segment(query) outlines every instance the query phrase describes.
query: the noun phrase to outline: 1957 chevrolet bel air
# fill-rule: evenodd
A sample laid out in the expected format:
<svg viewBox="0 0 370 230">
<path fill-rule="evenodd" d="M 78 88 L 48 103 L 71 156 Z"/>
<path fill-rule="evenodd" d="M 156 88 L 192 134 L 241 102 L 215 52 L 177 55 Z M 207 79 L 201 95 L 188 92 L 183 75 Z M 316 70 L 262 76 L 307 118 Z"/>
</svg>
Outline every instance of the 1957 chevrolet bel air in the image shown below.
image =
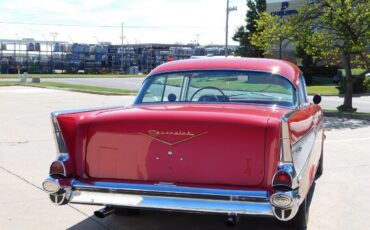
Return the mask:
<svg viewBox="0 0 370 230">
<path fill-rule="evenodd" d="M 239 215 L 274 217 L 296 228 L 305 228 L 308 218 L 308 194 L 316 176 L 323 173 L 323 145 L 324 139 L 323 114 L 319 105 L 321 99 L 318 95 L 313 98 L 313 104 L 308 101 L 305 82 L 301 72 L 295 65 L 284 61 L 269 59 L 235 58 L 205 58 L 170 62 L 155 68 L 146 78 L 133 105 L 129 107 L 116 107 L 53 112 L 51 116 L 57 147 L 57 159 L 51 164 L 49 176 L 43 183 L 44 190 L 48 192 L 52 201 L 58 204 L 74 203 L 107 206 L 94 214 L 101 218 L 119 209 L 153 209 L 175 211 L 225 214 L 233 224 Z"/>
</svg>

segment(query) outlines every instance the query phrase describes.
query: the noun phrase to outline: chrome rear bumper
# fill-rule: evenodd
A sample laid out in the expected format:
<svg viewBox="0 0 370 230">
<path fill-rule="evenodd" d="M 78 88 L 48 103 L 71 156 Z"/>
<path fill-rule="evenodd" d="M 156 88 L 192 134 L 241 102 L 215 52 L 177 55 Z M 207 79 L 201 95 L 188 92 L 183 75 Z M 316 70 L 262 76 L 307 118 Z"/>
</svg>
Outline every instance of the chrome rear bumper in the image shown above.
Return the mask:
<svg viewBox="0 0 370 230">
<path fill-rule="evenodd" d="M 267 192 L 263 191 L 250 191 L 236 190 L 197 188 L 170 185 L 168 184 L 146 185 L 140 184 L 118 183 L 103 182 L 85 183 L 74 179 L 71 184 L 72 188 L 70 191 L 66 190 L 67 198 L 70 203 L 97 205 L 104 205 L 154 209 L 195 212 L 234 214 L 240 214 L 264 216 L 273 216 L 272 206 L 271 206 Z"/>
<path fill-rule="evenodd" d="M 281 221 L 287 221 L 293 218 L 297 212 L 302 198 L 299 193 L 299 190 L 284 191 L 277 191 L 273 194 L 269 194 L 265 191 L 244 190 L 222 189 L 180 186 L 166 183 L 152 184 L 119 183 L 111 182 L 98 182 L 82 181 L 75 179 L 56 179 L 49 177 L 43 182 L 44 190 L 49 192 L 51 200 L 58 205 L 69 203 L 96 205 L 102 205 L 116 207 L 129 207 L 134 208 L 167 210 L 189 212 L 218 213 L 222 214 L 243 215 L 274 217 Z M 277 206 L 283 202 L 289 201 L 291 203 L 283 207 Z M 57 192 L 52 190 L 59 188 Z"/>
</svg>

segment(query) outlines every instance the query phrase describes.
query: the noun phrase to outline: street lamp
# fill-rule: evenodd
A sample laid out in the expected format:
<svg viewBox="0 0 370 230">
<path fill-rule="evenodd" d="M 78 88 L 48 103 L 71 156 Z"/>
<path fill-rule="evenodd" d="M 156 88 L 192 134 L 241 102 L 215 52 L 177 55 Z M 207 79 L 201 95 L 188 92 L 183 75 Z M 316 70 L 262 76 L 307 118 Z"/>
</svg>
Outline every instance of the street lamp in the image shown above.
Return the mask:
<svg viewBox="0 0 370 230">
<path fill-rule="evenodd" d="M 55 39 L 58 34 L 57 32 L 52 32 L 50 33 L 53 38 L 53 42 L 54 48 L 55 50 Z M 52 46 L 51 49 L 52 49 L 51 52 L 53 64 L 53 71 L 55 71 L 55 64 L 53 52 Z"/>
<path fill-rule="evenodd" d="M 55 43 L 55 39 L 58 34 L 57 32 L 52 32 L 50 33 L 53 38 L 53 42 Z"/>
<path fill-rule="evenodd" d="M 225 39 L 225 57 L 229 56 L 228 55 L 228 24 L 229 12 L 235 11 L 237 10 L 237 6 L 229 7 L 229 0 L 227 0 L 226 15 L 226 27 L 225 34 L 226 32 Z"/>
<path fill-rule="evenodd" d="M 96 42 L 98 45 L 99 41 L 97 36 L 96 36 L 93 37 L 96 39 Z"/>
<path fill-rule="evenodd" d="M 42 34 L 43 38 L 44 36 L 46 47 L 46 56 L 48 53 L 48 41 L 46 36 L 44 35 L 46 34 Z"/>
<path fill-rule="evenodd" d="M 124 44 L 123 38 L 124 40 L 123 29 L 124 23 L 122 23 L 121 26 L 121 72 L 123 75 L 123 42 Z"/>
<path fill-rule="evenodd" d="M 73 44 L 74 43 L 72 38 L 69 34 L 68 36 L 69 38 L 71 43 Z"/>
<path fill-rule="evenodd" d="M 18 51 L 20 55 L 20 46 L 21 40 L 18 34 L 16 32 L 15 36 L 16 35 L 19 41 L 18 42 Z"/>
</svg>

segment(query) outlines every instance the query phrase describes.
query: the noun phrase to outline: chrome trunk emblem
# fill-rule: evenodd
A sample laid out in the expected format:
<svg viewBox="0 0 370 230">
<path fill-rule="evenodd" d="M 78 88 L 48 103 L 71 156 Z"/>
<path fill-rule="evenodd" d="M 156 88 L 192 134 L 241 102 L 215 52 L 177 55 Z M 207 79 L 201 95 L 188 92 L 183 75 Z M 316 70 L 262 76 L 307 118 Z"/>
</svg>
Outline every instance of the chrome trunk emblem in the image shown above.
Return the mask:
<svg viewBox="0 0 370 230">
<path fill-rule="evenodd" d="M 150 138 L 165 144 L 172 146 L 182 143 L 197 137 L 204 135 L 208 133 L 207 131 L 197 134 L 195 134 L 189 131 L 164 131 L 154 130 L 150 130 L 146 133 L 144 133 L 140 132 L 139 134 L 143 135 Z M 171 156 L 173 154 L 171 150 L 167 154 Z"/>
</svg>

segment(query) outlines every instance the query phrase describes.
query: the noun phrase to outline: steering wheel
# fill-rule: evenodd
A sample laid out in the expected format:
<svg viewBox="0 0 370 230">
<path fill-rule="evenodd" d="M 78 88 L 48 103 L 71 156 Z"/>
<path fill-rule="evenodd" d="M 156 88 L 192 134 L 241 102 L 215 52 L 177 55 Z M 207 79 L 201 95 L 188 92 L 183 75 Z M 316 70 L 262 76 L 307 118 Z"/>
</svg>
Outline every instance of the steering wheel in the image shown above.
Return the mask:
<svg viewBox="0 0 370 230">
<path fill-rule="evenodd" d="M 195 93 L 191 96 L 190 101 L 192 101 L 195 95 L 199 93 L 201 91 L 207 89 L 213 89 L 218 91 L 222 94 L 223 98 L 225 98 L 226 100 L 227 97 L 224 92 L 220 89 L 216 87 L 210 86 L 205 86 L 207 87 L 203 87 L 194 92 Z M 219 98 L 214 95 L 218 102 L 219 100 L 220 102 Z"/>
</svg>

